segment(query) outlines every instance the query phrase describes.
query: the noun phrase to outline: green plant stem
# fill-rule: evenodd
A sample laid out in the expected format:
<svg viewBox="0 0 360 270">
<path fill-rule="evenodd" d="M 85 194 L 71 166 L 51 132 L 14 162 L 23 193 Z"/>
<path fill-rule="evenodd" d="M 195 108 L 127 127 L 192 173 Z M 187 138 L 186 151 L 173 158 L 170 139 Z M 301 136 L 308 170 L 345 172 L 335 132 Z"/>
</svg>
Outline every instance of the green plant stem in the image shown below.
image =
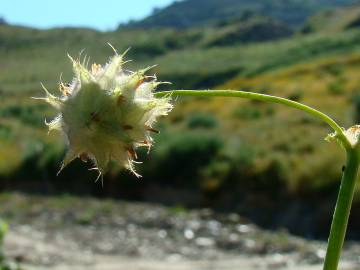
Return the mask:
<svg viewBox="0 0 360 270">
<path fill-rule="evenodd" d="M 155 97 L 161 97 L 171 95 L 179 96 L 220 97 L 236 97 L 262 101 L 282 104 L 289 107 L 295 108 L 310 114 L 318 119 L 327 123 L 335 132 L 337 137 L 341 142 L 347 153 L 347 157 L 346 166 L 343 175 L 331 227 L 326 256 L 323 270 L 335 270 L 337 269 L 344 240 L 351 208 L 353 198 L 360 160 L 358 150 L 353 147 L 345 135 L 343 129 L 331 118 L 325 114 L 315 109 L 300 103 L 287 99 L 269 95 L 250 92 L 229 90 L 172 90 L 174 91 L 156 92 Z"/>
<path fill-rule="evenodd" d="M 295 108 L 310 114 L 315 117 L 325 122 L 336 132 L 338 139 L 342 141 L 343 144 L 346 149 L 350 149 L 351 145 L 345 136 L 341 127 L 331 118 L 325 114 L 315 109 L 308 106 L 288 99 L 270 95 L 256 93 L 244 91 L 226 90 L 174 90 L 170 91 L 158 92 L 154 96 L 160 97 L 169 95 L 182 96 L 188 96 L 211 97 L 236 97 L 249 99 L 268 102 L 277 103 L 285 105 L 289 107 Z"/>
<path fill-rule="evenodd" d="M 330 231 L 330 235 L 328 241 L 328 246 L 323 270 L 335 270 L 337 269 L 344 240 L 349 217 L 357 178 L 360 159 L 359 154 L 357 149 L 352 149 L 347 151 L 347 160 L 345 168 L 343 175 L 341 184 L 335 209 Z"/>
</svg>

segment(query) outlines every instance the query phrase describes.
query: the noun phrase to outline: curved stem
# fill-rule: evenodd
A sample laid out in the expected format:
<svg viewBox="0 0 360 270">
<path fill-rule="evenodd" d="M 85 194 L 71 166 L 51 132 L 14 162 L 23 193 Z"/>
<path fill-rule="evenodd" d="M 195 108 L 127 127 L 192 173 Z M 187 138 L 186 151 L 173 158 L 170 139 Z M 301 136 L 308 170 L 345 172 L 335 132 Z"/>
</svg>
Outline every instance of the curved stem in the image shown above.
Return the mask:
<svg viewBox="0 0 360 270">
<path fill-rule="evenodd" d="M 243 91 L 227 90 L 173 90 L 171 91 L 157 92 L 154 96 L 160 97 L 168 95 L 185 96 L 191 96 L 212 97 L 216 96 L 221 97 L 236 97 L 269 102 L 282 104 L 290 107 L 295 108 L 308 113 L 321 120 L 325 122 L 336 132 L 338 139 L 342 141 L 343 145 L 346 149 L 351 149 L 351 146 L 348 140 L 345 136 L 341 127 L 331 118 L 325 114 L 315 109 L 308 106 L 288 99 L 270 95 L 256 93 Z"/>
<path fill-rule="evenodd" d="M 315 109 L 300 103 L 287 99 L 279 97 L 263 94 L 242 91 L 224 90 L 175 90 L 169 91 L 155 93 L 156 98 L 170 95 L 183 96 L 189 96 L 212 97 L 216 96 L 223 97 L 237 97 L 282 104 L 289 107 L 295 108 L 310 114 L 328 124 L 336 132 L 336 138 L 340 140 L 346 151 L 347 157 L 347 161 L 340 188 L 332 222 L 324 266 L 323 270 L 335 270 L 337 269 L 345 236 L 353 198 L 360 160 L 359 150 L 353 147 L 345 135 L 343 129 L 331 118 L 325 114 Z"/>
<path fill-rule="evenodd" d="M 347 159 L 346 166 L 344 171 L 340 188 L 332 222 L 329 236 L 328 245 L 324 266 L 323 270 L 335 270 L 337 269 L 344 240 L 349 217 L 356 183 L 357 178 L 360 159 L 358 154 L 357 149 L 352 149 L 347 151 Z"/>
</svg>

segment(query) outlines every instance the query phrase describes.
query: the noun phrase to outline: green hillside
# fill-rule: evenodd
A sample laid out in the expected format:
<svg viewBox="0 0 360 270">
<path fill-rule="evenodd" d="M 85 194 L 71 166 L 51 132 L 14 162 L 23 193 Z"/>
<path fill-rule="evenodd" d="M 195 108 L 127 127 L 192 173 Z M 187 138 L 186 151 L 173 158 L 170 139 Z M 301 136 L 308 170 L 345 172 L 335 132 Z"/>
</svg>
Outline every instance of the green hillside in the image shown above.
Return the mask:
<svg viewBox="0 0 360 270">
<path fill-rule="evenodd" d="M 349 7 L 334 9 L 329 10 L 321 12 L 309 18 L 300 31 L 303 33 L 325 32 L 331 34 L 329 33 L 340 32 L 349 29 L 356 28 L 360 26 L 360 5 L 354 5 Z"/>
<path fill-rule="evenodd" d="M 213 87 L 239 74 L 246 76 L 253 76 L 262 72 L 330 55 L 348 53 L 359 48 L 360 35 L 357 29 L 330 35 L 319 33 L 302 37 L 298 36 L 278 41 L 253 44 L 236 44 L 232 46 L 209 46 L 219 33 L 211 29 L 199 36 L 199 32 L 195 29 L 186 31 L 166 30 L 131 30 L 103 33 L 87 29 L 58 29 L 43 31 L 32 29 L 7 26 L 0 26 L 0 50 L 2 70 L 0 74 L 0 87 L 2 92 L 14 94 L 18 91 L 32 93 L 37 90 L 40 80 L 54 89 L 61 73 L 65 79 L 70 80 L 71 72 L 66 54 L 76 55 L 85 48 L 84 54 L 88 54 L 94 62 L 104 63 L 112 50 L 105 44 L 110 41 L 120 52 L 131 47 L 128 58 L 136 60 L 128 64 L 130 69 L 157 64 L 154 70 L 165 80 L 172 81 L 177 88 L 204 88 Z"/>
<path fill-rule="evenodd" d="M 308 17 L 313 14 L 322 10 L 337 7 L 344 6 L 358 2 L 355 0 L 260 0 L 220 0 L 185 0 L 183 1 L 177 1 L 166 8 L 157 10 L 150 16 L 141 21 L 129 23 L 127 27 L 147 28 L 166 27 L 183 28 L 206 25 L 220 21 L 226 21 L 235 18 L 250 16 L 253 14 L 268 16 L 286 23 L 291 26 L 296 27 L 301 26 Z"/>
<path fill-rule="evenodd" d="M 224 46 L 229 46 L 239 44 L 259 42 L 263 42 L 272 40 L 276 40 L 291 36 L 293 34 L 293 30 L 286 24 L 271 18 L 267 17 L 258 16 L 254 16 L 246 19 L 232 20 L 228 22 L 220 23 L 215 27 L 213 27 L 213 34 L 208 39 L 204 45 L 207 47 Z"/>
<path fill-rule="evenodd" d="M 44 180 L 50 188 L 59 191 L 64 190 L 82 193 L 92 193 L 92 185 L 83 185 L 96 176 L 86 171 L 86 165 L 75 162 L 58 177 L 55 176 L 62 158 L 65 145 L 59 133 L 48 135 L 44 123 L 44 118 L 50 119 L 55 114 L 49 106 L 29 98 L 41 95 L 40 81 L 55 93 L 61 72 L 65 81 L 71 80 L 71 65 L 66 56 L 67 52 L 75 56 L 82 50 L 91 57 L 91 61 L 104 64 L 113 51 L 105 44 L 110 41 L 120 52 L 131 46 L 128 58 L 135 60 L 127 64 L 127 68 L 132 69 L 158 64 L 154 70 L 160 79 L 173 82 L 173 88 L 217 88 L 248 89 L 293 98 L 322 109 L 347 126 L 360 116 L 359 88 L 360 30 L 352 29 L 332 34 L 318 33 L 259 43 L 243 44 L 212 44 L 225 32 L 237 23 L 208 28 L 203 32 L 195 28 L 182 31 L 172 29 L 130 30 L 103 33 L 87 29 L 56 29 L 44 31 L 12 26 L 0 26 L 0 89 L 1 93 L 0 122 L 0 187 L 38 187 Z M 156 137 L 156 146 L 149 156 L 140 152 L 140 159 L 145 163 L 137 167 L 146 180 L 140 184 L 115 166 L 105 179 L 106 187 L 103 192 L 109 195 L 143 198 L 146 189 L 153 185 L 162 187 L 198 190 L 205 196 L 217 196 L 218 200 L 229 189 L 237 190 L 236 195 L 247 190 L 264 190 L 286 194 L 311 194 L 334 189 L 341 172 L 342 158 L 337 147 L 322 140 L 330 130 L 307 116 L 296 113 L 289 118 L 290 111 L 282 107 L 227 99 L 181 99 L 174 101 L 175 109 L 168 118 L 158 124 L 161 134 Z M 180 161 L 182 170 L 174 176 L 173 172 L 178 170 Z"/>
</svg>

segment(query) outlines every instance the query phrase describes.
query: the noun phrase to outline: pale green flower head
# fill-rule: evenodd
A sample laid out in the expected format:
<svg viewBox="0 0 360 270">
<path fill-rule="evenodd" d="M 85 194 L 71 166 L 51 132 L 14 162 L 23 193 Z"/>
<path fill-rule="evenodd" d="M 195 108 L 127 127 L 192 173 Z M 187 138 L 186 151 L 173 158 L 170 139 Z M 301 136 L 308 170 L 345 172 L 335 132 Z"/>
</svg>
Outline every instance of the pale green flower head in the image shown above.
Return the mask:
<svg viewBox="0 0 360 270">
<path fill-rule="evenodd" d="M 110 161 L 114 160 L 138 176 L 134 169 L 134 161 L 137 157 L 136 149 L 141 146 L 150 148 L 153 141 L 150 132 L 158 132 L 152 127 L 158 116 L 167 115 L 173 106 L 170 102 L 170 97 L 156 98 L 153 93 L 156 87 L 163 82 L 157 81 L 155 76 L 144 75 L 150 68 L 132 72 L 123 70 L 124 54 L 120 55 L 116 53 L 104 67 L 94 63 L 89 71 L 86 63 L 69 57 L 73 65 L 74 79 L 70 84 L 59 83 L 59 88 L 62 94 L 59 98 L 51 94 L 44 88 L 47 97 L 41 98 L 57 109 L 59 113 L 57 117 L 47 124 L 50 130 L 57 130 L 63 133 L 68 145 L 68 150 L 61 167 L 60 171 L 73 160 L 78 157 L 85 161 L 92 161 L 100 175 L 106 172 Z"/>
</svg>

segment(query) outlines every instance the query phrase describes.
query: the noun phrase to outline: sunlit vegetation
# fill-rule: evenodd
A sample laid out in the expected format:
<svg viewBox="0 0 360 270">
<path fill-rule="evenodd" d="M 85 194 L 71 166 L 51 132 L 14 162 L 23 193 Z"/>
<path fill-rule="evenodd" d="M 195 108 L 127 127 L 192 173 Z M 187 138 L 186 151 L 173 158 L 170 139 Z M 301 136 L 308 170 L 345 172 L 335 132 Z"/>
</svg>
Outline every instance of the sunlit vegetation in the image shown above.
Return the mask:
<svg viewBox="0 0 360 270">
<path fill-rule="evenodd" d="M 164 89 L 207 88 L 251 90 L 257 92 L 274 94 L 311 105 L 331 115 L 346 127 L 359 120 L 360 54 L 360 31 L 353 27 L 330 35 L 326 33 L 299 34 L 279 40 L 260 43 L 238 41 L 228 43 L 216 42 L 237 25 L 236 21 L 205 28 L 193 28 L 185 30 L 161 29 L 140 30 L 120 29 L 115 32 L 102 33 L 87 29 L 58 29 L 43 31 L 6 25 L 0 25 L 0 91 L 2 99 L 0 110 L 0 187 L 33 186 L 44 183 L 52 190 L 62 191 L 69 189 L 79 193 L 92 193 L 92 188 L 84 184 L 97 177 L 75 162 L 56 178 L 65 147 L 57 134 L 47 134 L 43 118 L 52 119 L 55 113 L 52 109 L 30 98 L 41 95 L 40 80 L 55 93 L 61 72 L 65 82 L 71 80 L 70 63 L 66 57 L 66 51 L 76 57 L 80 51 L 93 57 L 90 62 L 103 62 L 111 53 L 106 41 L 121 51 L 131 47 L 128 58 L 137 60 L 126 65 L 130 69 L 159 64 L 150 72 L 158 74 L 159 80 L 174 82 Z M 144 163 L 136 166 L 145 179 L 141 185 L 114 165 L 105 180 L 106 185 L 120 188 L 103 191 L 122 196 L 129 189 L 138 199 L 143 196 L 141 190 L 150 184 L 200 190 L 206 197 L 230 190 L 257 189 L 269 185 L 270 189 L 289 194 L 313 194 L 327 190 L 335 191 L 341 171 L 343 158 L 336 146 L 322 140 L 330 130 L 322 124 L 307 116 L 276 105 L 222 98 L 211 99 L 203 98 L 192 99 L 182 98 L 175 101 L 175 109 L 168 119 L 161 120 L 157 125 L 161 132 L 155 139 L 157 143 L 148 156 L 145 150 L 139 156 Z"/>
</svg>

